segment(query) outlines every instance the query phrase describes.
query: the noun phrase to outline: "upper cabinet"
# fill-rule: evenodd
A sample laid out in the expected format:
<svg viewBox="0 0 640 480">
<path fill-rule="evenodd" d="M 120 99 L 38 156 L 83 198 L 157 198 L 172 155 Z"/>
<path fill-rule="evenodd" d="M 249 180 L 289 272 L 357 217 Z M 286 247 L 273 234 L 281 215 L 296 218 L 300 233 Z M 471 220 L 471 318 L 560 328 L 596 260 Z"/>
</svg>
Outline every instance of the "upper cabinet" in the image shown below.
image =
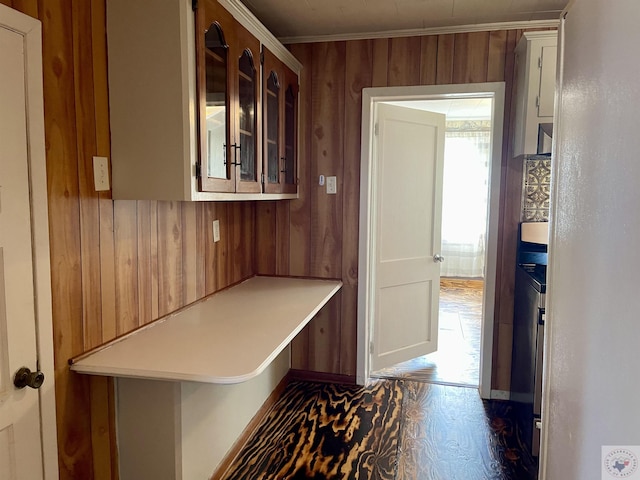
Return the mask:
<svg viewBox="0 0 640 480">
<path fill-rule="evenodd" d="M 297 189 L 297 118 L 298 76 L 272 53 L 266 47 L 263 51 L 264 64 L 263 93 L 264 147 L 265 191 L 269 193 L 295 193 Z"/>
<path fill-rule="evenodd" d="M 545 126 L 553 122 L 555 91 L 555 85 L 557 54 L 557 31 L 541 31 L 539 32 L 525 32 L 522 37 L 516 49 L 516 103 L 514 145 L 513 156 L 538 153 L 538 146 L 544 139 Z"/>
<path fill-rule="evenodd" d="M 192 0 L 107 0 L 107 21 L 112 159 L 113 199 L 194 200 L 248 200 L 297 198 L 297 123 L 298 77 L 301 65 L 237 0 L 200 0 L 194 12 Z M 274 74 L 280 89 L 276 134 L 278 178 L 274 188 L 267 175 L 268 134 L 272 128 L 266 117 L 272 113 L 265 105 L 270 101 L 265 87 L 273 69 L 262 65 L 262 57 L 279 65 Z"/>
</svg>

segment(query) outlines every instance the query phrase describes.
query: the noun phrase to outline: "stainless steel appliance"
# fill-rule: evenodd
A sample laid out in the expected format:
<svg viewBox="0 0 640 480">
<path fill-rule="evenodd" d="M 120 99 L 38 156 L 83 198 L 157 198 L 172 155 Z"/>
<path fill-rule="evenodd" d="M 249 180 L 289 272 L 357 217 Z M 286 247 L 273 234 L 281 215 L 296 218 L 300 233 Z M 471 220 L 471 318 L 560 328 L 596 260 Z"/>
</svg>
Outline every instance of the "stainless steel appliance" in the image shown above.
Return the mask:
<svg viewBox="0 0 640 480">
<path fill-rule="evenodd" d="M 523 404 L 523 409 L 528 418 L 525 427 L 525 439 L 531 441 L 531 453 L 537 456 L 539 451 L 540 433 L 539 427 L 540 423 L 542 383 L 542 368 L 544 336 L 546 280 L 547 245 L 520 241 L 518 248 L 518 257 L 519 263 L 516 269 L 514 304 L 512 362 L 511 381 L 511 400 Z"/>
</svg>

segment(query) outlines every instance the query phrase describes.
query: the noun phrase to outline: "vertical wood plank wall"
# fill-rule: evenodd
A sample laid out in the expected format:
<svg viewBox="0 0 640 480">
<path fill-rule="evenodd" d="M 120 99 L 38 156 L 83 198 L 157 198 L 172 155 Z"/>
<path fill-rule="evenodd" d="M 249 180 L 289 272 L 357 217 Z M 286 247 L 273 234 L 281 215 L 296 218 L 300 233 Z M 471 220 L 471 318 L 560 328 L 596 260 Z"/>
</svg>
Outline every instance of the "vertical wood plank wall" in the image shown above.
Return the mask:
<svg viewBox="0 0 640 480">
<path fill-rule="evenodd" d="M 361 96 L 363 87 L 378 86 L 507 81 L 505 127 L 510 124 L 514 64 L 513 51 L 521 30 L 292 45 L 291 50 L 303 64 L 300 106 L 300 199 L 289 202 L 193 203 L 142 201 L 111 201 L 110 192 L 95 193 L 92 187 L 92 156 L 110 156 L 107 71 L 104 0 L 0 0 L 4 3 L 43 22 L 45 120 L 52 274 L 57 413 L 61 479 L 117 479 L 112 384 L 108 379 L 69 374 L 67 359 L 255 273 L 281 274 L 341 278 L 345 284 L 341 292 L 295 340 L 291 354 L 294 368 L 351 376 L 355 376 Z M 503 145 L 501 208 L 496 314 L 494 388 L 508 388 L 510 358 L 513 275 L 522 169 L 520 163 L 509 160 L 511 132 L 506 127 Z M 317 182 L 319 174 L 338 176 L 338 195 L 327 196 Z M 213 219 L 220 219 L 222 240 L 214 245 L 210 226 Z"/>
<path fill-rule="evenodd" d="M 69 373 L 67 360 L 117 336 L 128 332 L 165 314 L 254 274 L 255 202 L 239 202 L 218 204 L 142 201 L 111 201 L 110 192 L 96 193 L 93 188 L 92 157 L 96 155 L 110 157 L 110 150 L 105 23 L 105 4 L 103 0 L 0 0 L 0 2 L 41 20 L 43 25 L 43 46 L 46 146 L 50 228 L 58 437 L 61 479 L 117 479 L 112 381 L 104 378 Z M 221 241 L 214 244 L 210 227 L 213 219 L 220 219 Z"/>
<path fill-rule="evenodd" d="M 342 291 L 297 338 L 293 345 L 293 368 L 349 376 L 355 376 L 356 350 L 359 184 L 360 176 L 362 88 L 371 87 L 492 82 L 504 81 L 506 85 L 499 224 L 494 343 L 494 369 L 492 383 L 494 389 L 509 390 L 510 377 L 514 275 L 522 177 L 522 163 L 511 159 L 512 118 L 514 105 L 512 101 L 515 69 L 514 49 L 522 33 L 521 29 L 496 31 L 290 45 L 290 50 L 304 65 L 301 77 L 301 123 L 300 140 L 302 164 L 300 172 L 301 198 L 289 204 L 289 259 L 280 258 L 281 252 L 270 256 L 277 265 L 288 260 L 290 274 L 341 278 L 344 283 Z M 327 195 L 317 182 L 320 174 L 338 176 L 338 195 Z M 275 226 L 276 238 L 287 236 L 286 225 L 279 224 L 274 211 L 269 225 Z M 269 255 L 269 248 L 258 234 L 257 257 Z M 274 238 L 272 232 L 264 236 Z"/>
</svg>

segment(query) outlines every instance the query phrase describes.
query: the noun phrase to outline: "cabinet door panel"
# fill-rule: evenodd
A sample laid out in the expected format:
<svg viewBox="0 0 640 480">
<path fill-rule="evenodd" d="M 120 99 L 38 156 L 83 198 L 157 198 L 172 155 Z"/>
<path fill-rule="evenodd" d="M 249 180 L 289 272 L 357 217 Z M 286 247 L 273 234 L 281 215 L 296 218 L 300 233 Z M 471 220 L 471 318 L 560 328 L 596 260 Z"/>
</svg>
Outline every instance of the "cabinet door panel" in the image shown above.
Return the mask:
<svg viewBox="0 0 640 480">
<path fill-rule="evenodd" d="M 237 144 L 235 163 L 236 191 L 257 193 L 261 191 L 261 169 L 259 144 L 259 105 L 260 87 L 259 74 L 260 42 L 243 27 L 237 24 L 236 37 L 236 64 L 237 106 L 236 110 L 237 115 L 234 121 L 234 144 Z"/>
<path fill-rule="evenodd" d="M 231 130 L 230 125 L 235 112 L 233 111 L 234 85 L 229 81 L 230 69 L 235 67 L 231 64 L 230 46 L 234 44 L 234 18 L 215 1 L 205 1 L 196 11 L 196 51 L 198 67 L 198 94 L 200 126 L 200 191 L 231 192 L 235 190 L 235 178 L 231 177 L 230 163 L 233 159 Z"/>
</svg>

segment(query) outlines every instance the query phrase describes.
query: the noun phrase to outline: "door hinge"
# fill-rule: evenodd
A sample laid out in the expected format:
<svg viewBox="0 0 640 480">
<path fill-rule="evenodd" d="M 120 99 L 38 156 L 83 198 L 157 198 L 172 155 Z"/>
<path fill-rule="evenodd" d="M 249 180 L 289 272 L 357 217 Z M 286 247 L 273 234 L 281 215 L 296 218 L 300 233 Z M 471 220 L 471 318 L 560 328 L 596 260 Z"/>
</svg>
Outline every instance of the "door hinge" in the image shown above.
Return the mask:
<svg viewBox="0 0 640 480">
<path fill-rule="evenodd" d="M 200 163 L 196 163 L 195 166 L 195 174 L 196 178 L 201 178 L 202 171 Z"/>
<path fill-rule="evenodd" d="M 261 51 L 260 56 L 260 62 L 262 66 L 264 63 L 264 51 Z"/>
<path fill-rule="evenodd" d="M 265 177 L 264 173 L 261 173 L 261 182 L 264 186 L 265 182 Z"/>
<path fill-rule="evenodd" d="M 542 66 L 542 57 L 539 57 L 538 60 L 538 68 L 540 68 L 541 70 Z"/>
<path fill-rule="evenodd" d="M 539 96 L 536 96 L 536 100 L 535 103 L 537 108 L 541 107 L 540 106 L 540 101 Z"/>
<path fill-rule="evenodd" d="M 192 10 L 195 11 L 197 10 L 198 6 L 198 0 L 192 0 Z"/>
<path fill-rule="evenodd" d="M 373 354 L 374 352 L 374 343 L 372 340 L 370 343 L 370 354 Z"/>
<path fill-rule="evenodd" d="M 377 123 L 375 123 L 374 128 L 374 135 L 377 136 L 379 135 L 379 124 Z"/>
</svg>

